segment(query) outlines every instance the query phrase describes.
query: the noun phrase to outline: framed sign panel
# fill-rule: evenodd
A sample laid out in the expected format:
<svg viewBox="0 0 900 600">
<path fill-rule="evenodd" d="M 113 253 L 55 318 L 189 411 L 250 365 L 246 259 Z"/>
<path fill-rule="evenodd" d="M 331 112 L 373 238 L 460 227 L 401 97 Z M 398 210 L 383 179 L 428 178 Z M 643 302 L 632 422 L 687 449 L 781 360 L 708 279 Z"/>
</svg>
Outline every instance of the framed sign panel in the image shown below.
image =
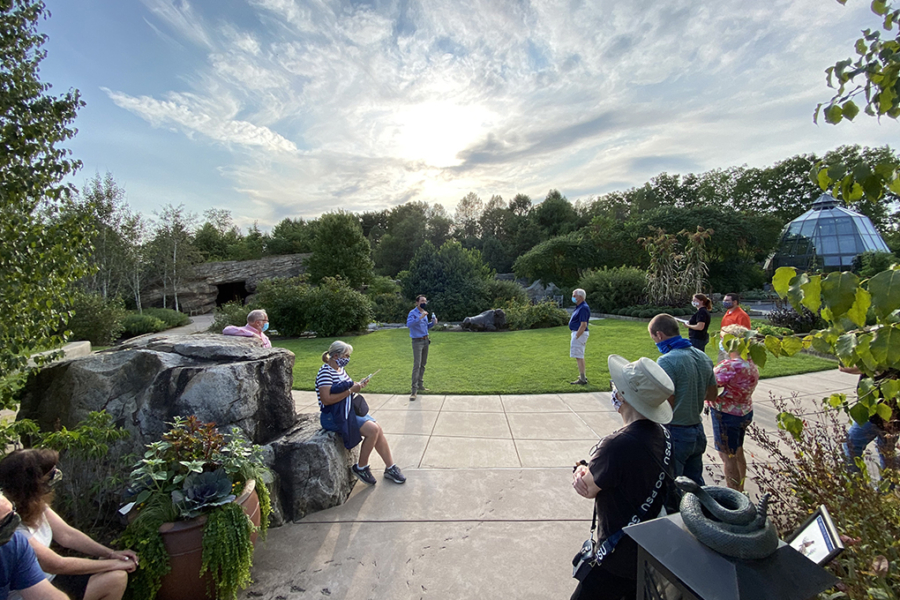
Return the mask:
<svg viewBox="0 0 900 600">
<path fill-rule="evenodd" d="M 786 543 L 811 560 L 819 565 L 825 565 L 841 553 L 845 549 L 826 507 L 822 504 L 791 536 L 785 539 Z"/>
</svg>

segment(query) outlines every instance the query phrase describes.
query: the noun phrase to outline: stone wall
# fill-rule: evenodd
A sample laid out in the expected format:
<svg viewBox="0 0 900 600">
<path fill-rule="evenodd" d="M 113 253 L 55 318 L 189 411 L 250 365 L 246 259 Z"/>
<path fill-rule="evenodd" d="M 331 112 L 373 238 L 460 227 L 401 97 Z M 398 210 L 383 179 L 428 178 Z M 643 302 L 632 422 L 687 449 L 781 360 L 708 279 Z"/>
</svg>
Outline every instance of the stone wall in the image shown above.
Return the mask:
<svg viewBox="0 0 900 600">
<path fill-rule="evenodd" d="M 219 290 L 217 286 L 227 284 L 243 284 L 245 294 L 253 294 L 259 281 L 279 277 L 294 277 L 305 273 L 305 264 L 310 254 L 295 254 L 268 257 L 258 260 L 209 262 L 194 266 L 191 274 L 178 289 L 179 304 L 182 311 L 189 314 L 203 314 L 211 312 L 215 309 Z M 142 292 L 142 303 L 146 306 L 162 306 L 163 288 L 161 280 L 150 283 Z M 173 298 L 169 292 L 169 303 Z"/>
</svg>

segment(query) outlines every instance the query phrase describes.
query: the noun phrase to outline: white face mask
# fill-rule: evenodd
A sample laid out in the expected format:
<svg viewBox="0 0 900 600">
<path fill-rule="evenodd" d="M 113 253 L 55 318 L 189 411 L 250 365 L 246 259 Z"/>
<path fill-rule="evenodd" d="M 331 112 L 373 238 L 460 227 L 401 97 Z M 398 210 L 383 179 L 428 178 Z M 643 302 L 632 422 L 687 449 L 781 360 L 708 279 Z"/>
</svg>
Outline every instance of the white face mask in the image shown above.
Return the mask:
<svg viewBox="0 0 900 600">
<path fill-rule="evenodd" d="M 700 302 L 696 301 L 693 301 L 692 304 L 694 307 L 699 308 L 700 306 Z"/>
</svg>

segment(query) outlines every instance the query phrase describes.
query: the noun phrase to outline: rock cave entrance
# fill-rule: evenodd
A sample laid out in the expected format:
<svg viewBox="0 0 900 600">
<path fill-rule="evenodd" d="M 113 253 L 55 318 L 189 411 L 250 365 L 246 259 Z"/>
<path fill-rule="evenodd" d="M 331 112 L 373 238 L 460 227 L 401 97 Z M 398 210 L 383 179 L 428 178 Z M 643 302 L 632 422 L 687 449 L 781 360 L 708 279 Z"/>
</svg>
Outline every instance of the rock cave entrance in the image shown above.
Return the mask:
<svg viewBox="0 0 900 600">
<path fill-rule="evenodd" d="M 243 303 L 250 294 L 246 289 L 245 282 L 241 281 L 239 282 L 233 282 L 217 284 L 218 293 L 216 299 L 216 307 L 221 306 L 229 302 L 236 301 Z"/>
</svg>

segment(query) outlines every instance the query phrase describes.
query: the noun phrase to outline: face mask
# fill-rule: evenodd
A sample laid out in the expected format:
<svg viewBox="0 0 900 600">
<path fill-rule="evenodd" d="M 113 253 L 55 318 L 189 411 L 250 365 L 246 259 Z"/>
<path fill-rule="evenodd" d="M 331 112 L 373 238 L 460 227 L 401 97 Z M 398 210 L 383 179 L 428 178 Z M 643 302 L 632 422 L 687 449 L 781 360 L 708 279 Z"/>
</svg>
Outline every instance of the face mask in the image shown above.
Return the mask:
<svg viewBox="0 0 900 600">
<path fill-rule="evenodd" d="M 338 366 L 342 368 L 347 366 L 349 364 L 350 360 L 349 358 L 339 358 L 334 361 L 338 364 Z"/>
<path fill-rule="evenodd" d="M 693 301 L 692 304 L 695 308 L 699 308 L 700 306 L 700 302 L 696 301 Z"/>
<path fill-rule="evenodd" d="M 269 329 L 269 323 L 267 322 L 265 322 L 262 328 L 263 333 Z"/>
<path fill-rule="evenodd" d="M 576 297 L 572 295 L 571 300 L 573 303 L 577 303 Z"/>
<path fill-rule="evenodd" d="M 617 413 L 622 405 L 622 401 L 618 398 L 618 394 L 617 389 L 613 383 L 612 386 L 612 390 L 610 398 L 613 408 Z"/>
<path fill-rule="evenodd" d="M 0 547 L 10 541 L 21 522 L 20 516 L 14 512 L 10 512 L 0 523 Z"/>
<path fill-rule="evenodd" d="M 419 305 L 419 307 L 424 309 L 427 306 L 427 302 L 421 302 Z"/>
<path fill-rule="evenodd" d="M 734 306 L 733 302 L 729 301 L 723 301 L 723 307 L 726 309 L 730 309 Z"/>
</svg>

